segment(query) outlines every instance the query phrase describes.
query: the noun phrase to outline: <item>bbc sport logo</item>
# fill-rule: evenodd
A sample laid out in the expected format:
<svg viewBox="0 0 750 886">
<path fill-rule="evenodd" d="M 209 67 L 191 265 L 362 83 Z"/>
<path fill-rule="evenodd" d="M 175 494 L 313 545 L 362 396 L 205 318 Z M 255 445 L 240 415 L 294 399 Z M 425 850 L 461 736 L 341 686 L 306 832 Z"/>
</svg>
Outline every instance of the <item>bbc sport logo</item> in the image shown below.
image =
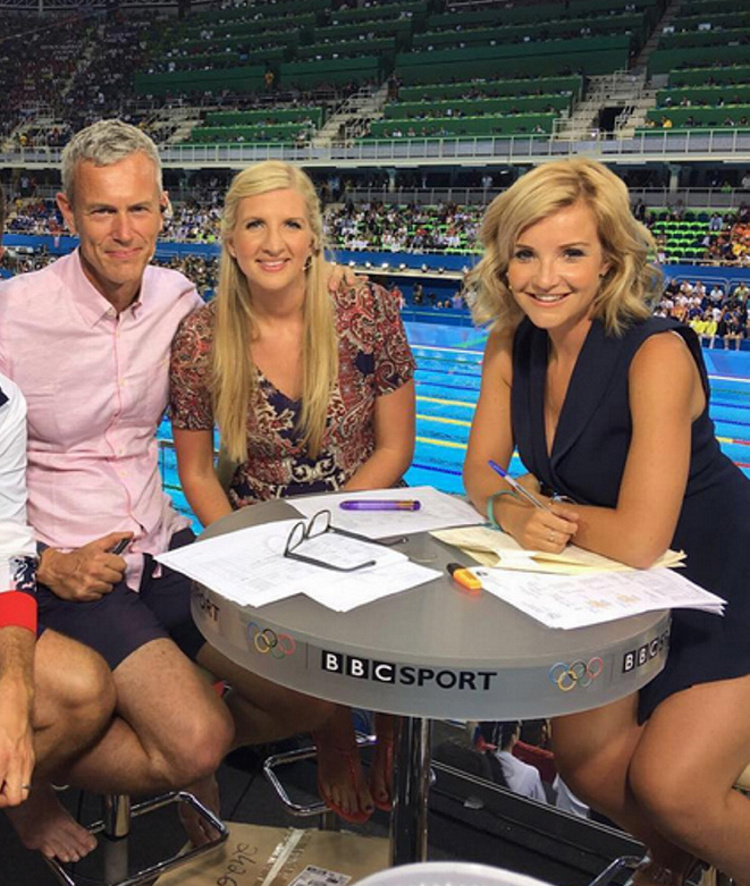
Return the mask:
<svg viewBox="0 0 750 886">
<path fill-rule="evenodd" d="M 668 649 L 670 629 L 666 629 L 660 636 L 655 638 L 648 643 L 641 646 L 636 649 L 626 652 L 623 657 L 622 670 L 623 674 L 631 672 L 645 665 L 661 654 L 665 655 Z"/>
<path fill-rule="evenodd" d="M 369 659 L 321 649 L 321 671 L 356 679 L 421 688 L 430 687 L 446 690 L 485 692 L 490 690 L 493 679 L 498 676 L 497 671 L 473 670 L 458 670 L 425 666 L 398 665 L 394 663 Z"/>
</svg>

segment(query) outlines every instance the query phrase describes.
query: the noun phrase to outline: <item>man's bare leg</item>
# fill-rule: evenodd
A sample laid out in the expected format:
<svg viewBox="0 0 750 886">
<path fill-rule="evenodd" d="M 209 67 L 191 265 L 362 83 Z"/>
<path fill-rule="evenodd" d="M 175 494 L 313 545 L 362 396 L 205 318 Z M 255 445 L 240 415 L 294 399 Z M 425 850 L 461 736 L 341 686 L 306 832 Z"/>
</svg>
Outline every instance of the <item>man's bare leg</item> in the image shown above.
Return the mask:
<svg viewBox="0 0 750 886">
<path fill-rule="evenodd" d="M 74 758 L 86 750 L 104 731 L 111 719 L 115 703 L 114 683 L 105 661 L 90 649 L 74 641 L 48 630 L 43 633 L 35 648 L 35 694 L 33 719 L 36 762 L 32 789 L 27 800 L 20 806 L 7 809 L 8 817 L 24 845 L 30 849 L 38 850 L 48 857 L 56 856 L 62 861 L 77 861 L 95 848 L 96 840 L 86 829 L 79 825 L 61 805 L 46 778 L 61 775 Z"/>
<path fill-rule="evenodd" d="M 113 672 L 117 695 L 117 716 L 99 743 L 77 761 L 70 771 L 70 781 L 78 786 L 101 793 L 126 793 L 135 795 L 157 791 L 189 788 L 218 815 L 218 798 L 213 775 L 232 743 L 234 728 L 230 714 L 205 677 L 169 639 L 158 639 L 142 646 L 125 659 Z M 197 844 L 205 842 L 206 834 L 189 819 L 186 824 L 190 838 Z"/>
</svg>

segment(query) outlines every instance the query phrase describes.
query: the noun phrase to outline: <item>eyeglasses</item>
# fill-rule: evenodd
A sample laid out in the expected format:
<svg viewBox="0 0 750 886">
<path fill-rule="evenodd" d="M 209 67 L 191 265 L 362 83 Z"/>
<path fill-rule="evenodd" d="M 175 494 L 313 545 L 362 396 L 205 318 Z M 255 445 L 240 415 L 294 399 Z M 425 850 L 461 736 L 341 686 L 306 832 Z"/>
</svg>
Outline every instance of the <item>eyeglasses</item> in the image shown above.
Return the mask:
<svg viewBox="0 0 750 886">
<path fill-rule="evenodd" d="M 376 564 L 376 560 L 372 559 L 354 566 L 339 566 L 299 553 L 298 550 L 303 543 L 320 537 L 328 533 L 332 533 L 361 541 L 369 544 L 378 543 L 367 537 L 335 527 L 331 523 L 331 511 L 326 509 L 318 512 L 311 517 L 309 522 L 301 521 L 294 524 L 288 536 L 283 556 L 312 565 L 339 572 L 353 572 Z"/>
</svg>

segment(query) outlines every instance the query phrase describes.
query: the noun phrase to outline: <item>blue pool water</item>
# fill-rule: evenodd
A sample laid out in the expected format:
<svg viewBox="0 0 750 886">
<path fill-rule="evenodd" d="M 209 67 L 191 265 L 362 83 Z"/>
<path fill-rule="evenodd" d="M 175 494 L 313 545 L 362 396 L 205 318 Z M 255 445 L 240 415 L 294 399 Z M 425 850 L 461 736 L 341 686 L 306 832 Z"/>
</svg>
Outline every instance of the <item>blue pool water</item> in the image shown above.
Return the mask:
<svg viewBox="0 0 750 886">
<path fill-rule="evenodd" d="M 410 485 L 431 485 L 443 491 L 454 493 L 463 493 L 461 471 L 473 412 L 479 392 L 482 356 L 486 334 L 470 327 L 444 326 L 432 323 L 406 322 L 407 333 L 417 362 L 416 386 L 417 402 L 417 440 L 414 461 L 405 478 Z M 750 477 L 750 352 L 703 351 L 712 385 L 710 410 L 723 451 Z M 166 444 L 161 451 L 163 480 L 180 511 L 190 513 L 179 486 L 173 450 Z M 166 442 L 172 438 L 169 424 L 165 419 L 157 435 Z M 517 472 L 524 470 L 515 456 L 510 470 Z"/>
</svg>

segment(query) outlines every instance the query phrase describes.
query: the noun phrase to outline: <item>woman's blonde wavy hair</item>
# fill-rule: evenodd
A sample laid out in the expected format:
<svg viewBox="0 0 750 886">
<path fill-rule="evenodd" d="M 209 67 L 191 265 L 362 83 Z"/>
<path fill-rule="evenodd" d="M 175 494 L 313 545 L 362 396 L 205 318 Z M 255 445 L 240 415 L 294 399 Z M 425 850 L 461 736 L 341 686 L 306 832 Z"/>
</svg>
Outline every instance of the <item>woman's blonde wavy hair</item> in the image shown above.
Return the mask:
<svg viewBox="0 0 750 886">
<path fill-rule="evenodd" d="M 233 461 L 245 461 L 247 457 L 247 422 L 254 419 L 248 412 L 256 380 L 256 370 L 251 357 L 251 344 L 256 332 L 252 293 L 245 276 L 227 247 L 235 228 L 239 203 L 243 198 L 283 189 L 293 189 L 303 197 L 306 208 L 306 217 L 312 233 L 312 253 L 305 270 L 306 284 L 304 307 L 303 373 L 300 429 L 309 453 L 316 456 L 321 447 L 325 429 L 330 392 L 338 373 L 338 348 L 332 304 L 327 288 L 321 206 L 312 182 L 303 171 L 289 164 L 277 161 L 265 161 L 249 167 L 234 178 L 226 195 L 222 219 L 222 248 L 219 279 L 216 298 L 214 340 L 212 352 L 212 379 L 214 414 L 221 433 L 222 446 Z"/>
<path fill-rule="evenodd" d="M 602 320 L 608 333 L 620 335 L 631 322 L 648 317 L 651 312 L 650 304 L 660 293 L 662 275 L 649 261 L 657 253 L 652 234 L 632 215 L 627 188 L 620 178 L 599 162 L 585 159 L 571 159 L 545 163 L 527 173 L 492 201 L 485 214 L 480 232 L 480 239 L 484 249 L 483 258 L 467 276 L 465 284 L 475 323 L 490 324 L 492 329 L 515 328 L 524 316 L 508 287 L 507 272 L 516 242 L 524 230 L 561 209 L 582 200 L 593 212 L 605 259 L 609 266 L 593 302 L 593 316 Z"/>
</svg>

